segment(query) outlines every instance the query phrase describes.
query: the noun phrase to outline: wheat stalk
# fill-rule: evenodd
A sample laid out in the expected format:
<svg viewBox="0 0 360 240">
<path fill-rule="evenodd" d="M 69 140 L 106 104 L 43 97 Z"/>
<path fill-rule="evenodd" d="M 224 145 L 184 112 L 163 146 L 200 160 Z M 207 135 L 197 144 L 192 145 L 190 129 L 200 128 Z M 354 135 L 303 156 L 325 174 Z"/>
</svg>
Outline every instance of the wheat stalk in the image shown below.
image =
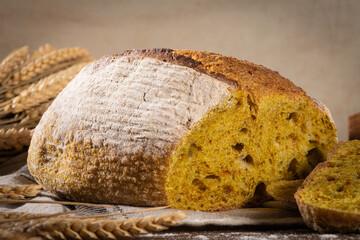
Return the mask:
<svg viewBox="0 0 360 240">
<path fill-rule="evenodd" d="M 62 201 L 41 200 L 25 200 L 19 199 L 21 200 L 15 199 L 0 199 L 0 204 L 23 204 L 28 203 L 32 204 L 37 203 L 56 204 L 70 205 L 77 206 L 97 207 L 111 208 L 115 208 L 115 206 L 109 205 L 105 205 L 89 203 L 81 202 Z"/>
<path fill-rule="evenodd" d="M 49 100 L 56 97 L 60 92 L 80 71 L 89 62 L 81 62 L 70 67 L 50 75 L 42 79 L 21 92 L 19 95 L 12 100 L 11 111 L 13 113 L 18 113 L 40 104 Z"/>
<path fill-rule="evenodd" d="M 0 150 L 8 150 L 12 149 L 21 150 L 24 146 L 28 146 L 30 143 L 32 133 L 31 130 L 24 128 L 16 129 L 12 128 L 7 130 L 1 129 L 0 130 Z"/>
<path fill-rule="evenodd" d="M 21 119 L 25 118 L 26 117 L 25 114 L 21 113 L 19 113 L 14 115 L 10 118 L 4 118 L 0 119 L 0 126 L 3 127 L 6 125 L 14 123 L 21 121 Z"/>
<path fill-rule="evenodd" d="M 26 60 L 28 56 L 29 51 L 29 47 L 28 46 L 24 46 L 20 48 L 13 51 L 1 62 L 0 67 L 0 82 L 2 83 L 12 76 L 13 75 L 15 70 L 19 69 L 21 66 Z"/>
<path fill-rule="evenodd" d="M 40 185 L 35 184 L 31 184 L 29 185 L 25 185 L 5 186 L 0 186 L 0 200 L 7 199 L 24 199 L 29 197 L 33 197 L 37 196 L 41 191 L 42 193 L 42 186 Z"/>
<path fill-rule="evenodd" d="M 138 218 L 137 217 L 128 219 L 123 218 L 117 219 L 105 219 L 91 218 L 83 219 L 76 217 L 54 217 L 35 219 L 28 221 L 21 221 L 10 224 L 8 223 L 0 224 L 0 229 L 4 229 L 0 232 L 0 236 L 3 239 L 8 239 L 15 236 L 20 237 L 41 237 L 45 239 L 100 239 L 117 239 L 125 237 L 131 237 L 135 235 L 144 234 L 151 232 L 156 232 L 165 230 L 172 226 L 178 225 L 180 221 L 187 217 L 187 214 L 183 212 L 177 212 L 173 213 L 165 213 L 155 216 L 148 215 L 144 217 Z"/>
</svg>

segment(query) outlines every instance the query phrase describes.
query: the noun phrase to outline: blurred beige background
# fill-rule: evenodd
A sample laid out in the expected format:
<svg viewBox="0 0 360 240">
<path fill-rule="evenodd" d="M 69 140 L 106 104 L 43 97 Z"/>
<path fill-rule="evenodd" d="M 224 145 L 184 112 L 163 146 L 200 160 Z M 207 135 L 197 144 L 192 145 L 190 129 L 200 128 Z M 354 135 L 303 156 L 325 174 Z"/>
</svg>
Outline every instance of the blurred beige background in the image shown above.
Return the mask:
<svg viewBox="0 0 360 240">
<path fill-rule="evenodd" d="M 0 0 L 0 59 L 13 49 L 27 44 L 33 49 L 48 42 L 58 48 L 76 46 L 86 47 L 95 58 L 112 53 L 120 53 L 126 49 L 162 47 L 180 49 L 193 49 L 213 51 L 258 63 L 277 71 L 305 90 L 311 96 L 316 98 L 326 104 L 332 113 L 338 130 L 340 140 L 348 140 L 348 116 L 360 111 L 360 0 L 277 0 L 273 1 L 263 0 L 225 0 L 221 1 L 209 0 L 180 1 L 170 0 L 145 0 L 123 1 L 107 0 L 103 1 L 89 0 L 60 1 L 48 0 Z"/>
</svg>

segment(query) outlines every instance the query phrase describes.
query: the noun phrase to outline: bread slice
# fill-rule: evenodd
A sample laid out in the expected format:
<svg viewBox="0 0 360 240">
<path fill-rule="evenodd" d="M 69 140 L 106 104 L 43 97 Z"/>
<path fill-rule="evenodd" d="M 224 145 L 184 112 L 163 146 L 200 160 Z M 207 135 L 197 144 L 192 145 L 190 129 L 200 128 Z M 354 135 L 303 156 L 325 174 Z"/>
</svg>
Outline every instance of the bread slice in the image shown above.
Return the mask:
<svg viewBox="0 0 360 240">
<path fill-rule="evenodd" d="M 277 73 L 259 65 L 209 52 L 185 50 L 152 49 L 127 51 L 123 54 L 105 57 L 83 69 L 79 74 L 57 97 L 42 118 L 34 133 L 29 150 L 28 165 L 30 172 L 48 191 L 71 200 L 127 204 L 145 206 L 169 205 L 174 208 L 210 211 L 232 209 L 261 203 L 267 196 L 265 190 L 267 185 L 275 181 L 305 177 L 337 142 L 336 129 L 329 113 L 324 106 L 306 95 L 304 91 Z"/>
<path fill-rule="evenodd" d="M 343 142 L 336 146 L 329 154 L 326 162 L 320 163 L 306 179 L 303 184 L 298 190 L 295 195 L 296 200 L 300 211 L 305 222 L 309 227 L 317 231 L 324 232 L 360 232 L 360 139 L 347 142 Z"/>
<path fill-rule="evenodd" d="M 293 209 L 297 209 L 297 205 L 294 196 L 297 190 L 301 185 L 304 180 L 305 179 L 297 179 L 295 180 L 282 180 L 275 182 L 272 183 L 267 186 L 266 191 L 274 200 L 282 202 L 283 205 L 288 207 L 289 208 Z"/>
</svg>

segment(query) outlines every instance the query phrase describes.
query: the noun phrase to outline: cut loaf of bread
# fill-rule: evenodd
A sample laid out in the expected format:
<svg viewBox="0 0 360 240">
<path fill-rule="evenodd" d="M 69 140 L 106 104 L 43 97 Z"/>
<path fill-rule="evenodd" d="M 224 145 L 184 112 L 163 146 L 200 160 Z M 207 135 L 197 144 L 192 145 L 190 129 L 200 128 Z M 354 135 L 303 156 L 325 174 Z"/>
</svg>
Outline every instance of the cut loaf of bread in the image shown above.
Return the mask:
<svg viewBox="0 0 360 240">
<path fill-rule="evenodd" d="M 329 152 L 327 161 L 319 164 L 309 176 L 305 180 L 303 184 L 298 190 L 295 195 L 296 200 L 300 211 L 305 222 L 309 227 L 317 231 L 324 232 L 360 232 L 360 143 L 360 139 L 347 142 L 342 142 Z"/>
<path fill-rule="evenodd" d="M 307 96 L 304 91 L 277 73 L 259 65 L 209 52 L 185 50 L 153 49 L 149 50 L 131 50 L 119 55 L 108 56 L 84 68 L 79 74 L 58 96 L 42 118 L 33 135 L 29 151 L 28 166 L 31 173 L 48 191 L 72 200 L 147 206 L 169 205 L 174 208 L 212 211 L 238 208 L 259 203 L 266 198 L 266 186 L 272 182 L 286 179 L 305 178 L 337 141 L 336 129 L 329 113 L 323 105 Z"/>
</svg>

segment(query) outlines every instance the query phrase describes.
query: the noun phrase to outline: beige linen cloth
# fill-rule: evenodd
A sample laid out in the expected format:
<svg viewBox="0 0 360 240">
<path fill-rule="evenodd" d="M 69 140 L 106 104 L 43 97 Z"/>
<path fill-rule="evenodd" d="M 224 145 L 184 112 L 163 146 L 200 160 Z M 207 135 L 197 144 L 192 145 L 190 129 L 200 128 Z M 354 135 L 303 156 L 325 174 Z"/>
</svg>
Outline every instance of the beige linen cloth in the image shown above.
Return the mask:
<svg viewBox="0 0 360 240">
<path fill-rule="evenodd" d="M 202 227 L 207 225 L 224 226 L 279 226 L 298 227 L 304 225 L 300 215 L 298 212 L 275 208 L 245 208 L 226 211 L 212 212 L 190 211 L 182 211 L 188 213 L 188 217 L 179 224 L 194 227 Z M 144 209 L 144 207 L 136 207 L 124 205 L 114 205 L 116 208 L 86 207 L 55 204 L 37 203 L 28 203 L 26 204 L 0 204 L 0 212 L 17 212 L 40 213 L 46 213 L 48 214 L 80 209 L 84 210 L 77 213 L 79 215 L 84 215 L 109 213 L 134 211 Z M 28 170 L 26 165 L 22 162 L 23 167 L 16 171 L 8 175 L 0 176 L 0 185 L 11 185 L 34 184 L 35 182 Z M 180 211 L 173 209 L 163 209 L 154 211 L 131 214 L 120 215 L 120 217 L 140 217 L 148 215 L 156 215 L 165 212 L 169 212 Z M 53 201 L 60 200 L 64 200 L 45 192 L 32 200 L 49 200 Z M 26 158 L 26 155 L 21 156 Z"/>
</svg>

